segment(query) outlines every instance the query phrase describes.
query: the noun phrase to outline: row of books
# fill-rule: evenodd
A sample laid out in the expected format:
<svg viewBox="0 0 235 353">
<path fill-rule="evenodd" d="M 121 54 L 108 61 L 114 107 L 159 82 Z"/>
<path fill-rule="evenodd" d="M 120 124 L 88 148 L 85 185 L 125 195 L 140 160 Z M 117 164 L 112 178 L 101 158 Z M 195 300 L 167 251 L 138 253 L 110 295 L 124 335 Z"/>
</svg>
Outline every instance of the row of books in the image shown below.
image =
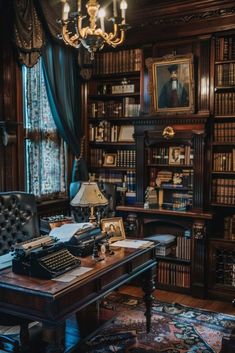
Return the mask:
<svg viewBox="0 0 235 353">
<path fill-rule="evenodd" d="M 233 215 L 224 218 L 224 238 L 230 240 L 235 240 L 235 215 Z"/>
<path fill-rule="evenodd" d="M 157 168 L 151 167 L 149 170 L 149 185 L 153 187 L 157 186 L 158 187 L 162 188 L 167 187 L 165 188 L 179 189 L 183 187 L 192 188 L 193 186 L 193 174 L 194 174 L 192 169 L 183 169 L 180 171 L 174 172 L 167 170 L 158 170 Z"/>
<path fill-rule="evenodd" d="M 113 100 L 109 101 L 105 101 L 99 100 L 91 102 L 88 107 L 88 114 L 90 118 L 99 118 L 108 117 L 113 118 L 132 117 L 139 116 L 140 110 L 140 104 L 136 101 L 134 97 L 125 97 L 119 101 Z"/>
<path fill-rule="evenodd" d="M 233 149 L 232 152 L 226 152 L 214 153 L 213 156 L 213 170 L 216 171 L 235 171 L 235 149 Z"/>
<path fill-rule="evenodd" d="M 112 168 L 113 167 L 130 168 L 134 168 L 136 163 L 136 151 L 134 150 L 118 150 L 114 153 L 108 153 L 104 150 L 100 148 L 91 148 L 90 151 L 90 162 L 93 167 L 101 167 L 103 166 Z"/>
<path fill-rule="evenodd" d="M 229 115 L 234 115 L 235 117 L 235 93 L 233 92 L 227 92 L 225 93 L 216 93 L 215 96 L 215 115 L 220 115 L 224 116 Z"/>
<path fill-rule="evenodd" d="M 217 249 L 215 254 L 216 258 L 216 269 L 220 269 L 229 270 L 232 264 L 233 265 L 235 266 L 235 250 L 232 248 L 220 248 L 218 249 Z"/>
<path fill-rule="evenodd" d="M 231 60 L 235 59 L 235 37 L 231 35 L 229 36 L 216 38 L 215 47 L 215 52 L 216 60 L 219 61 L 227 60 Z"/>
<path fill-rule="evenodd" d="M 186 288 L 190 288 L 190 267 L 186 265 L 176 264 L 171 263 L 162 261 L 159 261 L 158 266 L 158 270 L 157 274 L 158 278 L 158 283 L 169 285 Z"/>
<path fill-rule="evenodd" d="M 148 148 L 147 151 L 147 160 L 148 164 L 183 164 L 192 165 L 193 163 L 193 150 L 190 146 L 186 145 L 187 146 L 182 146 L 160 147 L 156 147 Z"/>
<path fill-rule="evenodd" d="M 217 86 L 231 86 L 235 85 L 235 63 L 228 63 L 224 64 L 220 64 L 216 66 L 216 73 L 217 83 L 216 81 Z"/>
<path fill-rule="evenodd" d="M 141 49 L 131 49 L 127 50 L 121 50 L 113 52 L 100 52 L 96 53 L 94 65 L 93 70 L 93 74 L 97 75 L 100 74 L 104 74 L 123 73 L 133 71 L 140 71 L 141 67 L 142 57 L 142 53 Z"/>
<path fill-rule="evenodd" d="M 191 260 L 191 238 L 179 236 L 177 238 L 176 255 L 176 257 L 182 259 Z"/>
<path fill-rule="evenodd" d="M 122 172 L 117 172 L 104 171 L 97 173 L 90 173 L 90 180 L 93 180 L 99 182 L 108 182 L 116 184 L 117 188 L 123 188 L 129 193 L 134 193 L 136 189 L 136 177 L 135 172 L 128 171 Z"/>
<path fill-rule="evenodd" d="M 134 126 L 132 125 L 114 125 L 109 122 L 110 121 L 104 120 L 103 120 L 96 126 L 92 125 L 94 124 L 89 124 L 89 141 L 92 142 L 123 142 L 121 141 L 128 142 L 134 142 L 134 136 L 133 138 L 134 130 Z"/>
<path fill-rule="evenodd" d="M 217 142 L 235 142 L 235 122 L 224 122 L 222 123 L 215 123 L 214 126 L 214 141 Z"/>
<path fill-rule="evenodd" d="M 220 178 L 212 180 L 212 202 L 220 204 L 233 205 L 235 204 L 235 180 L 233 179 L 227 179 Z"/>
</svg>

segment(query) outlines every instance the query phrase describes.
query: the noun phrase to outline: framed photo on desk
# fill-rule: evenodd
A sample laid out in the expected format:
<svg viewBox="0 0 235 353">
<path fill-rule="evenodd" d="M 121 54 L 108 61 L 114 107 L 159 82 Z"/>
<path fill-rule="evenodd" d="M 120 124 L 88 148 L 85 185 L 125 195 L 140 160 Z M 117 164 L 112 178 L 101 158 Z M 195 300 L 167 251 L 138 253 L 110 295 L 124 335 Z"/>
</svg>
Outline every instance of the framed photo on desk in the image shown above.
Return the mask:
<svg viewBox="0 0 235 353">
<path fill-rule="evenodd" d="M 109 238 L 109 244 L 118 240 L 122 240 L 126 238 L 125 233 L 125 231 L 122 217 L 115 217 L 113 218 L 106 218 L 101 220 L 101 228 L 103 232 L 107 233 L 107 234 Z"/>
</svg>

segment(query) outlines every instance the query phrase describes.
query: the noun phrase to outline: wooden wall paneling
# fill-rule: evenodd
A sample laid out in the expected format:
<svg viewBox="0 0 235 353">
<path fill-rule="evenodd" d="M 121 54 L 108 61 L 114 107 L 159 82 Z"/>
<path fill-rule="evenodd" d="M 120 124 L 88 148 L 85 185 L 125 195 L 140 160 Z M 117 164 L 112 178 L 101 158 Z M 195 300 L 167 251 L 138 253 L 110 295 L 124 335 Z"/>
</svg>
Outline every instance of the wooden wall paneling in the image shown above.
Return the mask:
<svg viewBox="0 0 235 353">
<path fill-rule="evenodd" d="M 210 48 L 211 36 L 209 35 L 210 36 L 200 37 L 200 48 L 199 59 L 200 57 L 198 68 L 198 111 L 204 114 L 208 114 L 209 116 L 210 106 Z"/>
<path fill-rule="evenodd" d="M 227 30 L 235 28 L 235 8 L 234 1 L 218 0 L 193 0 L 191 1 L 180 0 L 176 1 L 155 3 L 148 6 L 136 7 L 132 12 L 128 13 L 128 20 L 131 26 L 128 36 L 128 41 L 129 45 L 140 45 L 144 43 L 155 43 L 160 40 L 170 40 L 173 38 L 184 38 L 191 36 L 204 35 L 204 34 Z"/>
<path fill-rule="evenodd" d="M 149 112 L 150 104 L 149 84 L 148 70 L 146 65 L 145 62 L 146 59 L 153 56 L 152 51 L 152 45 L 146 45 L 142 47 L 142 67 L 140 79 L 140 91 L 141 95 L 140 98 L 141 114 L 146 114 Z"/>
</svg>

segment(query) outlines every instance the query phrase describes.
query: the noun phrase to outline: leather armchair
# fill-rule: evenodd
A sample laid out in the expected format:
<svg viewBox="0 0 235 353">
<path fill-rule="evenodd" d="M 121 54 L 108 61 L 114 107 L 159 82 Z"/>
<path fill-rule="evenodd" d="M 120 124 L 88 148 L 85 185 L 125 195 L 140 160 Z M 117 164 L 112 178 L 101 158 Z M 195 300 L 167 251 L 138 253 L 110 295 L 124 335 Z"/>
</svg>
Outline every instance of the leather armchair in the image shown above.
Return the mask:
<svg viewBox="0 0 235 353">
<path fill-rule="evenodd" d="M 13 244 L 25 241 L 40 235 L 37 214 L 36 203 L 34 195 L 16 191 L 17 192 L 6 192 L 0 193 L 0 255 L 8 253 L 11 249 Z M 28 325 L 29 321 L 8 314 L 0 313 L 0 325 L 20 325 L 20 342 L 22 347 L 27 347 L 29 338 Z M 5 335 L 0 335 L 0 349 L 16 352 L 19 350 L 19 342 Z"/>
</svg>

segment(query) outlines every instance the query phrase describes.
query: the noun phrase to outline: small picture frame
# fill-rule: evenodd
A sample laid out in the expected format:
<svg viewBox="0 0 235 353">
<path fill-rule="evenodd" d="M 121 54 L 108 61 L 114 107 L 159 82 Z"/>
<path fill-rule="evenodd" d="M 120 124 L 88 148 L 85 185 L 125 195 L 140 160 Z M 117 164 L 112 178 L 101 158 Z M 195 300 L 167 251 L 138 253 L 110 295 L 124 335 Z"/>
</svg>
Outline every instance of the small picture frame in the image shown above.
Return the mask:
<svg viewBox="0 0 235 353">
<path fill-rule="evenodd" d="M 104 155 L 104 161 L 103 166 L 111 167 L 115 167 L 116 165 L 117 160 L 117 156 L 116 154 L 108 153 Z"/>
<path fill-rule="evenodd" d="M 181 164 L 181 147 L 175 146 L 173 147 L 169 147 L 169 164 L 173 164 L 176 165 Z"/>
<path fill-rule="evenodd" d="M 108 233 L 107 234 L 109 238 L 109 243 L 112 243 L 116 241 L 125 239 L 126 238 L 125 233 L 123 221 L 122 217 L 116 217 L 112 218 L 109 218 L 101 219 L 101 228 L 102 232 Z"/>
<path fill-rule="evenodd" d="M 120 127 L 119 135 L 118 138 L 118 142 L 134 142 L 133 133 L 134 135 L 134 126 L 132 125 L 124 125 Z"/>
</svg>

